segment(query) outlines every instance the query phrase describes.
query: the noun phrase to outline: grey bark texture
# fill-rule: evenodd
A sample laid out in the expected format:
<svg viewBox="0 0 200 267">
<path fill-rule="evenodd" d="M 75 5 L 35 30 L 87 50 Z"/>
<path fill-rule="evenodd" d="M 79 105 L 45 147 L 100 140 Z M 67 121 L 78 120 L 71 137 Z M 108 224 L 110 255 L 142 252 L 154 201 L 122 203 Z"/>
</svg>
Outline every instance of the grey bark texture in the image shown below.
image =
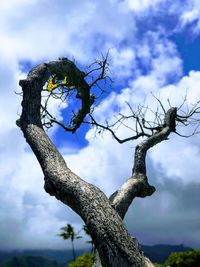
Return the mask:
<svg viewBox="0 0 200 267">
<path fill-rule="evenodd" d="M 84 221 L 91 235 L 98 253 L 95 263 L 95 267 L 99 266 L 108 267 L 142 267 L 149 266 L 143 254 L 139 249 L 137 240 L 130 236 L 123 222 L 123 219 L 130 205 L 135 197 L 145 197 L 151 195 L 155 191 L 154 187 L 149 185 L 146 173 L 146 166 L 145 161 L 147 150 L 151 147 L 160 142 L 167 139 L 170 132 L 174 130 L 174 122 L 171 115 L 177 113 L 175 108 L 170 109 L 166 116 L 166 123 L 162 130 L 158 133 L 140 143 L 137 147 L 135 153 L 135 163 L 131 177 L 123 184 L 121 188 L 108 199 L 100 189 L 93 185 L 83 180 L 69 169 L 63 158 L 49 138 L 42 126 L 40 113 L 41 101 L 41 93 L 44 85 L 51 75 L 61 73 L 66 75 L 70 75 L 72 67 L 76 77 L 76 81 L 79 93 L 83 95 L 88 94 L 87 90 L 88 86 L 84 79 L 81 71 L 76 67 L 74 63 L 66 59 L 59 60 L 39 65 L 31 70 L 26 79 L 19 82 L 23 92 L 22 109 L 22 114 L 17 124 L 21 129 L 27 142 L 32 149 L 42 169 L 44 176 L 44 188 L 50 195 L 55 197 L 74 210 Z"/>
</svg>

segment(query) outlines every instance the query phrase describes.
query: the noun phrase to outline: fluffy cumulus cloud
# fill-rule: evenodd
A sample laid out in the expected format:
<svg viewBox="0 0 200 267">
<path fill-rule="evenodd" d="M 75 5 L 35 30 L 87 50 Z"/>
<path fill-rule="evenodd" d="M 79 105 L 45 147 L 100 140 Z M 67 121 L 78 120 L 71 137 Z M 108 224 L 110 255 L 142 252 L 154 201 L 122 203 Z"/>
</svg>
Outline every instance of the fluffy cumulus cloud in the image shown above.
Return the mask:
<svg viewBox="0 0 200 267">
<path fill-rule="evenodd" d="M 17 57 L 19 59 L 27 59 L 35 61 L 47 58 L 54 58 L 60 55 L 65 55 L 76 56 L 76 59 L 86 61 L 90 57 L 98 53 L 101 46 L 101 53 L 108 49 L 107 43 L 119 42 L 128 34 L 129 30 L 134 31 L 135 27 L 134 22 L 130 14 L 126 14 L 119 9 L 118 3 L 110 1 L 104 1 L 98 2 L 89 0 L 81 2 L 79 0 L 66 2 L 61 0 L 58 2 L 53 0 L 49 2 L 44 0 L 39 2 L 35 1 L 12 1 L 15 7 L 12 9 L 8 8 L 6 4 L 2 4 L 2 10 L 5 10 L 1 17 L 1 38 L 3 41 L 1 49 L 5 52 Z"/>
<path fill-rule="evenodd" d="M 83 223 L 72 211 L 44 192 L 43 185 L 43 176 L 38 163 L 25 142 L 21 133 L 15 124 L 21 109 L 20 105 L 21 97 L 14 92 L 19 92 L 18 81 L 26 76 L 28 67 L 44 60 L 50 60 L 65 55 L 75 59 L 83 65 L 90 63 L 102 53 L 109 51 L 110 66 L 118 84 L 124 86 L 119 90 L 116 83 L 117 89 L 108 95 L 96 109 L 96 116 L 100 122 L 104 122 L 105 118 L 112 120 L 116 110 L 127 114 L 130 110 L 125 103 L 129 102 L 134 109 L 140 104 L 149 105 L 152 109 L 156 109 L 157 103 L 151 92 L 161 99 L 166 107 L 169 107 L 168 97 L 172 105 L 180 106 L 187 92 L 188 103 L 191 107 L 200 97 L 200 72 L 192 71 L 183 77 L 183 68 L 184 58 L 180 58 L 176 44 L 169 38 L 169 30 L 167 24 L 160 20 L 160 12 L 166 12 L 167 17 L 176 12 L 173 1 L 119 1 L 115 0 L 105 1 L 67 1 L 9 0 L 0 2 L 1 17 L 0 22 L 0 71 L 1 75 L 0 84 L 1 95 L 0 100 L 0 173 L 0 249 L 33 248 L 60 248 L 66 246 L 57 235 L 59 228 L 70 222 L 78 231 Z M 153 148 L 148 156 L 148 175 L 151 183 L 157 187 L 157 192 L 150 198 L 135 201 L 126 217 L 126 223 L 131 233 L 138 237 L 141 242 L 149 244 L 156 243 L 184 243 L 198 247 L 200 244 L 197 238 L 199 234 L 198 221 L 200 220 L 198 207 L 200 182 L 199 177 L 199 146 L 198 135 L 187 140 L 173 134 L 171 139 Z M 135 143 L 120 145 L 107 133 L 95 137 L 95 132 L 92 128 L 86 134 L 87 146 L 76 150 L 68 144 L 70 148 L 60 147 L 62 152 L 70 168 L 83 178 L 97 185 L 109 196 L 130 176 L 132 170 Z M 175 28 L 180 30 L 188 24 L 198 19 L 198 1 L 193 0 L 189 5 L 181 6 L 177 13 L 179 20 Z M 150 15 L 159 18 L 157 28 L 150 24 L 144 28 L 144 23 Z M 61 109 L 68 105 L 60 106 L 53 101 L 50 106 L 52 112 L 61 117 Z M 122 139 L 132 133 L 127 127 L 122 127 L 117 132 Z M 188 133 L 193 129 L 189 127 L 179 131 L 183 134 Z M 55 138 L 59 138 L 55 129 L 49 134 Z M 161 10 L 164 4 L 169 6 L 165 11 Z M 65 143 L 62 138 L 59 144 Z M 166 230 L 170 235 L 165 236 Z"/>
</svg>

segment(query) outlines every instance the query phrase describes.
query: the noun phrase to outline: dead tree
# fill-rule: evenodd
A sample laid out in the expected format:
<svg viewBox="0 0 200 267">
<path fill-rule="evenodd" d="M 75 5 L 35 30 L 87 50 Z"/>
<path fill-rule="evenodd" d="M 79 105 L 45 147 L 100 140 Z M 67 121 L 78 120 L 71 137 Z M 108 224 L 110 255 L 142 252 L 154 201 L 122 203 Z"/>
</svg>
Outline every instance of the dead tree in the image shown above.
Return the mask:
<svg viewBox="0 0 200 267">
<path fill-rule="evenodd" d="M 22 113 L 17 123 L 21 129 L 28 144 L 29 144 L 38 160 L 44 175 L 44 187 L 47 193 L 55 197 L 71 208 L 82 218 L 90 233 L 99 257 L 96 258 L 95 266 L 112 267 L 128 267 L 132 266 L 139 267 L 149 266 L 143 254 L 139 248 L 137 240 L 130 236 L 123 222 L 123 219 L 130 205 L 135 197 L 144 197 L 152 195 L 156 189 L 148 183 L 148 179 L 146 175 L 146 155 L 149 149 L 159 143 L 168 139 L 170 133 L 175 132 L 177 123 L 186 124 L 199 110 L 198 104 L 187 113 L 178 116 L 177 107 L 172 107 L 165 111 L 163 107 L 163 117 L 157 114 L 153 123 L 146 120 L 143 111 L 144 107 L 140 108 L 135 113 L 128 103 L 131 112 L 129 117 L 120 113 L 116 121 L 111 126 L 106 122 L 104 125 L 97 122 L 91 113 L 96 96 L 92 92 L 94 86 L 98 86 L 99 81 L 106 80 L 107 59 L 97 62 L 94 68 L 86 73 L 79 70 L 75 63 L 65 58 L 59 60 L 41 64 L 32 69 L 25 80 L 20 80 L 20 85 L 23 93 L 22 108 Z M 69 169 L 63 158 L 51 141 L 43 127 L 51 127 L 55 122 L 66 130 L 73 133 L 80 127 L 83 122 L 87 122 L 101 130 L 108 130 L 119 143 L 122 143 L 144 137 L 144 139 L 136 146 L 134 164 L 131 176 L 121 187 L 108 198 L 105 195 L 99 188 L 83 180 Z M 44 86 L 48 83 L 49 87 L 47 99 L 49 99 L 49 95 L 62 99 L 69 96 L 72 92 L 76 92 L 76 97 L 81 103 L 80 108 L 73 115 L 68 125 L 60 122 L 49 113 L 47 106 L 47 101 L 42 105 L 42 93 L 45 91 Z M 120 139 L 116 134 L 114 129 L 117 124 L 123 124 L 128 119 L 133 119 L 135 129 L 133 135 L 124 139 Z M 87 82 L 87 77 L 96 71 L 98 72 L 97 78 L 92 78 L 90 83 Z"/>
</svg>

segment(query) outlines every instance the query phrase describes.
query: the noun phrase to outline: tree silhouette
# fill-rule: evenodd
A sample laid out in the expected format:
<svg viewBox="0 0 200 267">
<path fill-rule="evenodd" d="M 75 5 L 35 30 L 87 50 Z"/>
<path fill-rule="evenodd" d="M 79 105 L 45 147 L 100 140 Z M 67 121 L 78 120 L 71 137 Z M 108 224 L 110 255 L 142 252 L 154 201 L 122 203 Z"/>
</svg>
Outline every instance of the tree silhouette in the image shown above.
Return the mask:
<svg viewBox="0 0 200 267">
<path fill-rule="evenodd" d="M 80 230 L 78 233 L 75 233 L 74 228 L 69 224 L 68 223 L 66 227 L 62 227 L 61 230 L 62 230 L 60 234 L 58 235 L 60 236 L 64 239 L 62 240 L 66 240 L 70 239 L 71 240 L 72 248 L 73 256 L 73 260 L 77 259 L 76 258 L 76 254 L 74 244 L 74 240 L 76 240 L 81 238 L 83 237 L 79 235 Z"/>
</svg>

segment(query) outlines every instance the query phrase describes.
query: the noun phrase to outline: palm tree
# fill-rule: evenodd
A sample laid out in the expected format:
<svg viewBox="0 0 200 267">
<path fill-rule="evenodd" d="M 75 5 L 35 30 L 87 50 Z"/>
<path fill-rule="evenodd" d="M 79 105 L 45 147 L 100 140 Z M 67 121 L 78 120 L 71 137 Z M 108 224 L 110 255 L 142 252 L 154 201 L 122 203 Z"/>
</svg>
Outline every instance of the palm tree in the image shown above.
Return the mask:
<svg viewBox="0 0 200 267">
<path fill-rule="evenodd" d="M 74 241 L 75 239 L 79 239 L 83 237 L 78 235 L 80 234 L 79 233 L 80 231 L 77 233 L 74 232 L 74 228 L 69 224 L 68 223 L 66 227 L 59 228 L 63 231 L 58 235 L 60 236 L 64 239 L 62 240 L 66 240 L 71 239 L 72 247 L 73 254 L 73 258 L 74 260 L 76 259 L 76 255 L 74 245 Z"/>
</svg>

